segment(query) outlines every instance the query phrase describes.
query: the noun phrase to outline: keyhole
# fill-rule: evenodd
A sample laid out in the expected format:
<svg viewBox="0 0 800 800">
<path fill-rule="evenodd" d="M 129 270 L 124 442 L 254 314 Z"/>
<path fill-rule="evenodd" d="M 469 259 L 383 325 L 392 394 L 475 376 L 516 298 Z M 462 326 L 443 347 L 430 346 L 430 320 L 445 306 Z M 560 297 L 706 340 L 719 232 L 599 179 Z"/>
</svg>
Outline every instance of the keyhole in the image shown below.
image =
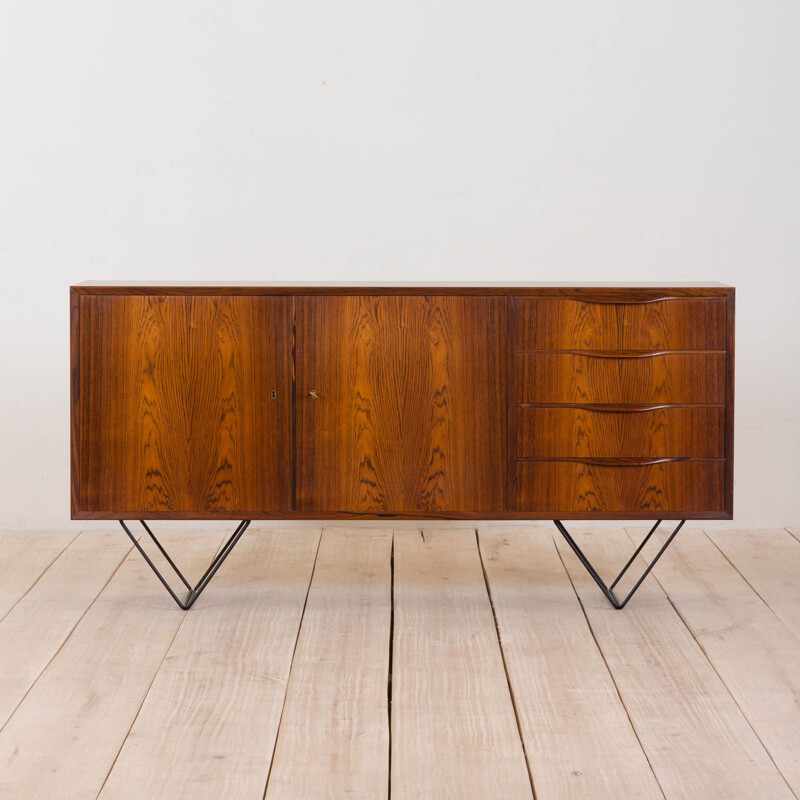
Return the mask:
<svg viewBox="0 0 800 800">
<path fill-rule="evenodd" d="M 272 399 L 276 399 L 277 395 L 277 393 L 275 389 L 274 388 L 271 392 L 271 397 Z"/>
</svg>

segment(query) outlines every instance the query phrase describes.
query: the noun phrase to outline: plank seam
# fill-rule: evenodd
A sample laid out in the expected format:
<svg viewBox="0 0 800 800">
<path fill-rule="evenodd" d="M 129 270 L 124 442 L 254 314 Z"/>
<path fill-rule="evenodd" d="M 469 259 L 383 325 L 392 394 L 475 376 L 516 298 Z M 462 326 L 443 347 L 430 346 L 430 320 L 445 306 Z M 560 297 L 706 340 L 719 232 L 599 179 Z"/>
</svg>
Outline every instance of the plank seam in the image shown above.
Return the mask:
<svg viewBox="0 0 800 800">
<path fill-rule="evenodd" d="M 800 633 L 796 632 L 793 627 L 785 622 L 781 616 L 761 594 L 717 543 L 712 536 L 707 533 L 705 529 L 701 530 L 711 543 L 721 554 L 725 559 L 759 598 L 772 612 L 796 639 L 800 640 Z M 791 539 L 795 539 L 788 529 L 777 529 L 787 531 Z"/>
<path fill-rule="evenodd" d="M 262 799 L 265 800 L 267 793 L 278 744 L 280 737 L 281 727 L 285 710 L 289 684 L 290 685 L 296 652 L 303 625 L 308 599 L 313 581 L 317 564 L 320 549 L 325 528 L 320 530 L 314 561 L 308 583 L 294 644 L 289 670 L 284 688 L 284 695 L 274 743 L 273 745 L 271 757 Z"/>
<path fill-rule="evenodd" d="M 484 562 L 480 544 L 479 532 L 476 527 L 475 532 L 476 544 L 486 591 L 490 604 L 500 654 L 507 685 L 512 704 L 518 734 L 523 751 L 533 799 L 538 800 L 526 744 L 523 736 L 519 712 L 515 695 L 510 677 L 502 642 L 496 611 Z"/>
<path fill-rule="evenodd" d="M 613 685 L 621 706 L 624 710 L 632 731 L 640 747 L 661 794 L 666 799 L 666 795 L 647 752 L 644 746 L 625 702 L 620 691 L 619 687 L 594 630 L 583 602 L 575 586 L 574 581 L 566 564 L 557 543 L 551 533 L 551 540 L 578 601 L 590 632 Z"/>
<path fill-rule="evenodd" d="M 33 582 L 20 596 L 5 613 L 0 618 L 1 623 L 8 615 L 16 606 L 38 583 L 42 578 L 67 549 L 83 531 L 78 531 L 50 561 L 39 574 Z"/>
<path fill-rule="evenodd" d="M 163 665 L 186 618 L 188 611 L 185 609 L 183 615 L 166 649 L 158 666 L 154 672 L 153 676 L 145 692 L 122 742 L 102 783 L 96 798 L 100 797 L 117 762 L 127 740 L 141 712 L 142 708 Z M 224 539 L 221 538 L 215 555 L 218 554 L 223 544 Z M 202 612 L 202 606 L 198 611 Z"/>
<path fill-rule="evenodd" d="M 87 606 L 71 628 L 55 652 L 40 672 L 11 712 L 6 720 L 0 724 L 0 730 L 1 732 L 11 719 L 44 674 L 62 650 L 71 637 L 75 630 L 117 573 L 121 567 L 129 557 L 134 547 L 130 546 L 118 564 L 112 571 L 110 575 L 97 594 Z"/>
<path fill-rule="evenodd" d="M 100 787 L 99 791 L 95 798 L 100 797 L 110 776 L 114 769 L 126 742 L 141 712 L 143 706 L 153 686 L 181 628 L 185 619 L 186 611 L 184 611 L 184 616 L 179 623 L 163 655 L 158 667 L 157 667 L 149 684 L 134 715 L 130 725 Z"/>
<path fill-rule="evenodd" d="M 753 724 L 740 705 L 733 691 L 727 684 L 701 642 L 696 637 L 691 627 L 673 601 L 666 589 L 659 580 L 655 568 L 651 574 L 683 625 L 697 645 L 705 659 L 731 699 L 737 709 L 759 743 L 780 777 L 784 782 L 790 794 L 796 796 L 772 755 L 756 730 Z M 626 528 L 625 533 L 630 542 L 635 543 Z M 772 612 L 767 604 L 767 609 Z"/>
</svg>

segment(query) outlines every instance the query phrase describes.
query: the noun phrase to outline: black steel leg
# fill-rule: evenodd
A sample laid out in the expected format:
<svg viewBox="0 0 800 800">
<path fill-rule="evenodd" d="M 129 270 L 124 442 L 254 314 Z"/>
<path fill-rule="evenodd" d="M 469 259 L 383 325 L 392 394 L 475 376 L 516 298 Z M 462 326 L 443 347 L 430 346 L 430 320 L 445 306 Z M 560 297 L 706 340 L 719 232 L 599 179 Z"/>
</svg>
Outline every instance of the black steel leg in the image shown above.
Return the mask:
<svg viewBox="0 0 800 800">
<path fill-rule="evenodd" d="M 622 601 L 619 600 L 613 590 L 632 564 L 661 524 L 662 520 L 658 520 L 648 533 L 620 573 L 609 586 L 607 586 L 567 530 L 560 520 L 552 520 L 578 558 L 609 601 L 617 609 L 623 609 L 655 565 L 684 524 L 686 520 L 681 520 L 632 588 Z"/>
<path fill-rule="evenodd" d="M 188 610 L 194 603 L 214 576 L 219 568 L 235 546 L 250 524 L 251 520 L 242 520 L 222 548 L 216 555 L 206 571 L 196 585 L 192 587 L 143 519 L 140 523 L 181 581 L 188 590 L 188 594 L 185 600 L 181 600 L 150 558 L 127 526 L 124 520 L 119 520 L 120 524 L 135 546 L 179 607 L 184 610 Z"/>
</svg>

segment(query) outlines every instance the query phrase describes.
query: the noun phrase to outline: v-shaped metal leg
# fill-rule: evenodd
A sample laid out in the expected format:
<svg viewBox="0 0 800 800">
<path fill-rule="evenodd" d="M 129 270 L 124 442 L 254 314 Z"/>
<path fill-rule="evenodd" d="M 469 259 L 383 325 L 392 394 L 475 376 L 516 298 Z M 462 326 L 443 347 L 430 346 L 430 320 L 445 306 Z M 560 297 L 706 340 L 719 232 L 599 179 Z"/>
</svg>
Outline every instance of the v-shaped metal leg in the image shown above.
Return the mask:
<svg viewBox="0 0 800 800">
<path fill-rule="evenodd" d="M 623 609 L 655 565 L 684 524 L 686 520 L 681 520 L 667 539 L 656 555 L 646 568 L 641 576 L 623 600 L 618 599 L 614 591 L 615 587 L 639 555 L 647 543 L 659 527 L 663 520 L 658 520 L 648 533 L 619 574 L 609 586 L 604 582 L 567 530 L 560 520 L 552 520 L 578 558 L 609 601 L 617 609 Z"/>
<path fill-rule="evenodd" d="M 138 520 L 165 558 L 172 569 L 189 592 L 185 600 L 181 600 L 137 540 L 123 520 L 119 520 L 120 524 L 138 550 L 179 607 L 184 610 L 188 610 L 194 603 L 214 576 L 219 568 L 235 546 L 250 524 L 251 520 L 242 520 L 220 551 L 216 555 L 202 577 L 194 587 L 186 579 L 144 520 Z"/>
</svg>

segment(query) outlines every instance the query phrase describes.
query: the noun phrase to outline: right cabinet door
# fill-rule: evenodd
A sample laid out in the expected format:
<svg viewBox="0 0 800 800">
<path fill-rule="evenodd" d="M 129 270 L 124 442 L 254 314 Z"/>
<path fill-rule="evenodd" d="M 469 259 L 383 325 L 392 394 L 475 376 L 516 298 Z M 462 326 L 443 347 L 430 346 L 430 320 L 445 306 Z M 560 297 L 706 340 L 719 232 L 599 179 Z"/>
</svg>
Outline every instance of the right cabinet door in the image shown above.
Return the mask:
<svg viewBox="0 0 800 800">
<path fill-rule="evenodd" d="M 505 298 L 458 296 L 345 296 L 302 296 L 296 299 L 297 510 L 362 514 L 448 515 L 504 510 L 507 332 L 507 304 Z"/>
</svg>

